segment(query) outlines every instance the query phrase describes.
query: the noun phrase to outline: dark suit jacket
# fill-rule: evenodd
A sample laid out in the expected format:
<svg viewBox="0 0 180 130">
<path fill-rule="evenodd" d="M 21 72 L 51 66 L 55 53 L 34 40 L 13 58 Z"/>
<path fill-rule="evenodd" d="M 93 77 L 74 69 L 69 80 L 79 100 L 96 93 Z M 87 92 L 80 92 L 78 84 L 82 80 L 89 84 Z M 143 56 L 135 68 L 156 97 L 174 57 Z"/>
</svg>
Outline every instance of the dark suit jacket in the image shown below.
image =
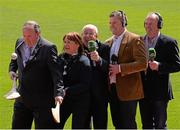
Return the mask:
<svg viewBox="0 0 180 130">
<path fill-rule="evenodd" d="M 143 98 L 144 96 L 142 82 L 141 78 L 140 71 L 145 70 L 147 66 L 147 60 L 145 48 L 144 44 L 140 38 L 141 37 L 133 33 L 126 31 L 120 45 L 120 48 L 118 54 L 118 64 L 120 64 L 121 68 L 121 73 L 117 74 L 116 77 L 116 84 L 117 94 L 120 100 L 123 101 L 137 100 Z M 112 37 L 106 41 L 111 47 L 113 42 L 113 41 Z"/>
<path fill-rule="evenodd" d="M 54 96 L 60 95 L 63 96 L 63 89 L 62 74 L 58 71 L 57 57 L 57 53 L 56 46 L 51 44 L 50 42 L 42 38 L 40 38 L 34 50 L 27 63 L 25 67 L 23 65 L 23 61 L 21 53 L 19 48 L 23 44 L 23 39 L 18 39 L 16 43 L 15 52 L 16 52 L 18 56 L 17 60 L 11 60 L 9 67 L 9 71 L 14 71 L 15 73 L 18 69 L 19 82 L 19 86 L 18 89 L 21 96 L 21 98 L 17 100 L 21 100 L 24 104 L 30 107 L 50 107 L 54 106 L 55 101 L 54 100 Z"/>
<path fill-rule="evenodd" d="M 157 41 L 155 48 L 156 52 L 156 57 L 154 60 L 159 62 L 160 63 L 158 71 L 153 71 L 148 67 L 146 75 L 143 72 L 143 80 L 144 88 L 145 98 L 159 100 L 168 100 L 173 98 L 172 88 L 169 75 L 170 73 L 179 71 L 180 69 L 180 59 L 178 54 L 179 52 L 178 46 L 176 40 L 161 34 Z"/>
<path fill-rule="evenodd" d="M 92 60 L 89 61 L 91 61 L 92 70 L 92 74 L 91 89 L 91 93 L 93 97 L 93 99 L 95 99 L 96 100 L 92 102 L 100 101 L 99 100 L 102 102 L 108 102 L 108 76 L 109 60 L 109 46 L 102 43 L 98 40 L 96 40 L 97 46 L 97 51 L 101 59 L 101 61 L 97 63 L 96 62 L 96 66 L 93 66 Z M 88 51 L 88 48 L 85 47 L 85 50 Z M 89 58 L 90 59 L 90 55 Z"/>
<path fill-rule="evenodd" d="M 84 55 L 77 55 L 71 56 L 67 54 L 60 54 L 58 58 L 59 58 L 59 62 L 60 68 L 62 68 L 64 72 L 63 71 L 63 76 L 64 86 L 66 90 L 65 98 L 70 98 L 73 100 L 78 100 L 76 99 L 84 100 L 86 100 L 81 97 L 84 95 L 89 95 L 91 78 L 91 71 L 90 62 L 88 58 Z"/>
</svg>

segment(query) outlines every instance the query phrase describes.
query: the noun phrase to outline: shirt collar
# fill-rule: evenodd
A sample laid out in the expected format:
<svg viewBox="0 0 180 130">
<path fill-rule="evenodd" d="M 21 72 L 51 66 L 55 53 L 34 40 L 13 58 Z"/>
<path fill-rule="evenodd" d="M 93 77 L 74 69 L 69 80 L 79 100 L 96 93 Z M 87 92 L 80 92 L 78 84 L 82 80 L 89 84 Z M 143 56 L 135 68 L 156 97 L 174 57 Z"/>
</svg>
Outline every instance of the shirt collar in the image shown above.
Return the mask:
<svg viewBox="0 0 180 130">
<path fill-rule="evenodd" d="M 160 33 L 160 31 L 157 36 L 156 36 L 152 39 L 150 40 L 148 36 L 146 36 L 146 39 L 149 41 L 153 42 L 157 41 L 158 37 L 159 39 Z"/>
<path fill-rule="evenodd" d="M 36 42 L 31 48 L 32 52 L 34 50 L 40 39 L 39 37 Z M 24 43 L 24 44 L 26 48 L 30 48 L 25 42 Z"/>
<path fill-rule="evenodd" d="M 156 36 L 152 39 L 150 40 L 146 34 L 145 38 L 145 42 L 147 50 L 149 48 L 154 48 L 156 45 L 158 39 L 160 35 L 160 31 L 157 36 Z"/>
<path fill-rule="evenodd" d="M 120 34 L 122 35 L 120 35 L 116 38 L 114 34 L 113 36 L 113 41 L 117 40 L 122 39 L 126 31 L 125 29 L 123 33 Z"/>
</svg>

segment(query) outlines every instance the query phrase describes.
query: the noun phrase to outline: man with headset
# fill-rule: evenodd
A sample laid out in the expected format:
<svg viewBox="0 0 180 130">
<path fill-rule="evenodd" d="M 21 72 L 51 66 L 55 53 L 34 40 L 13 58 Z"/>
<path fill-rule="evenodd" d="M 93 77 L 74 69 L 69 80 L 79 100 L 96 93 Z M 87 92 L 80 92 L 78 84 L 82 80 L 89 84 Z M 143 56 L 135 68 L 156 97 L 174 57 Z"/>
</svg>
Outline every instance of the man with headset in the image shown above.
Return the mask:
<svg viewBox="0 0 180 130">
<path fill-rule="evenodd" d="M 144 25 L 146 32 L 144 39 L 147 51 L 147 53 L 149 48 L 154 48 L 155 50 L 156 56 L 153 60 L 149 60 L 147 70 L 143 73 L 142 74 L 144 94 L 145 98 L 140 101 L 140 110 L 142 121 L 142 128 L 145 129 L 166 129 L 167 113 L 167 109 L 169 100 L 173 99 L 173 96 L 171 83 L 169 78 L 170 74 L 171 73 L 176 72 L 180 70 L 180 59 L 178 54 L 179 52 L 177 41 L 171 38 L 160 33 L 160 29 L 161 29 L 163 24 L 163 20 L 160 14 L 155 12 L 150 12 L 147 16 L 145 20 Z"/>
<path fill-rule="evenodd" d="M 26 21 L 22 28 L 23 36 L 16 41 L 15 50 L 16 55 L 17 53 L 17 59 L 12 59 L 9 66 L 9 72 L 12 79 L 17 78 L 17 70 L 18 72 L 19 85 L 18 90 L 21 96 L 15 100 L 12 127 L 12 129 L 31 129 L 32 121 L 34 120 L 36 130 L 37 129 L 54 129 L 58 127 L 54 120 L 51 112 L 51 108 L 55 106 L 55 101 L 61 103 L 63 99 L 64 94 L 63 89 L 62 74 L 58 71 L 57 52 L 56 46 L 51 43 L 40 36 L 40 26 L 34 21 Z"/>
<path fill-rule="evenodd" d="M 113 35 L 113 36 L 106 41 L 107 44 L 111 47 L 110 52 L 110 64 L 109 68 L 110 90 L 110 106 L 113 123 L 116 129 L 126 129 L 128 128 L 133 129 L 137 129 L 137 125 L 135 120 L 137 104 L 138 100 L 143 98 L 144 97 L 142 84 L 140 72 L 141 71 L 145 70 L 147 66 L 147 60 L 145 48 L 143 41 L 140 38 L 140 36 L 130 32 L 126 29 L 127 24 L 127 20 L 126 16 L 124 12 L 119 10 L 117 11 L 113 11 L 110 15 L 109 23 L 111 31 Z M 112 80 L 115 79 L 114 81 Z"/>
</svg>

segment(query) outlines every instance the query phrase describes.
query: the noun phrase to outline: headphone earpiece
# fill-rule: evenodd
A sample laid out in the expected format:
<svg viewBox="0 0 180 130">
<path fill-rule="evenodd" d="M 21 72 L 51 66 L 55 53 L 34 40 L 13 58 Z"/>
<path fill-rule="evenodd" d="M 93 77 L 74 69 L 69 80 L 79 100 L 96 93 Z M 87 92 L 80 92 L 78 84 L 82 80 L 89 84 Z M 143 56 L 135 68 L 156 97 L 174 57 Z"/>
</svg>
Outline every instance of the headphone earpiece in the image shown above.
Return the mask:
<svg viewBox="0 0 180 130">
<path fill-rule="evenodd" d="M 157 26 L 160 30 L 161 29 L 163 25 L 163 21 L 162 17 L 159 13 L 155 12 L 153 13 L 158 16 L 158 22 Z"/>
<path fill-rule="evenodd" d="M 121 20 L 122 24 L 123 27 L 127 26 L 127 18 L 125 13 L 123 12 L 125 11 L 119 10 L 117 11 L 120 13 L 121 13 L 122 22 Z"/>
<path fill-rule="evenodd" d="M 34 27 L 35 32 L 38 33 L 40 32 L 40 26 L 37 24 L 35 24 Z"/>
</svg>

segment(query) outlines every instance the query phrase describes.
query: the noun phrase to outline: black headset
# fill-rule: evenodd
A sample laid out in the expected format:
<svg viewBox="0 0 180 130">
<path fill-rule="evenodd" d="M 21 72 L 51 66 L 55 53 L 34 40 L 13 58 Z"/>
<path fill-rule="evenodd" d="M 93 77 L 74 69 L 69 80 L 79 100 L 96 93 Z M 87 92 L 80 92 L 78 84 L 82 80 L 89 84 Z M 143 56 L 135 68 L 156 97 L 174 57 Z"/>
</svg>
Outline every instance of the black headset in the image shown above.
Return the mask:
<svg viewBox="0 0 180 130">
<path fill-rule="evenodd" d="M 163 19 L 161 15 L 157 12 L 154 12 L 155 15 L 158 16 L 158 22 L 157 26 L 160 30 L 162 28 L 163 24 Z"/>
<path fill-rule="evenodd" d="M 35 24 L 34 27 L 35 32 L 38 33 L 40 32 L 40 26 L 37 24 Z"/>
<path fill-rule="evenodd" d="M 123 12 L 125 11 L 119 10 L 118 11 L 121 15 L 121 17 L 122 21 L 121 19 L 122 25 L 123 27 L 127 26 L 127 18 L 125 13 Z"/>
</svg>

